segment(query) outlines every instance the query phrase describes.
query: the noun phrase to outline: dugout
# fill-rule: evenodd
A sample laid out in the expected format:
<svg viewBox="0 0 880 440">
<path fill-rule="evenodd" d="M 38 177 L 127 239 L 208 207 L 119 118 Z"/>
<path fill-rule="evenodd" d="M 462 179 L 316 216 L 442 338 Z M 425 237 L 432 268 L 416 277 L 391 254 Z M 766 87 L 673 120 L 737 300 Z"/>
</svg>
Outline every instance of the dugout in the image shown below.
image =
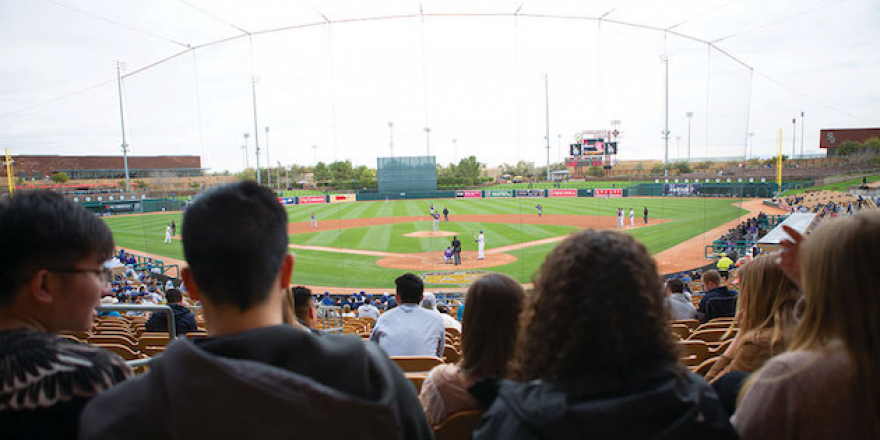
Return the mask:
<svg viewBox="0 0 880 440">
<path fill-rule="evenodd" d="M 437 173 L 435 156 L 406 156 L 402 157 L 377 157 L 377 173 L 378 189 L 380 193 L 432 191 L 437 191 Z"/>
</svg>

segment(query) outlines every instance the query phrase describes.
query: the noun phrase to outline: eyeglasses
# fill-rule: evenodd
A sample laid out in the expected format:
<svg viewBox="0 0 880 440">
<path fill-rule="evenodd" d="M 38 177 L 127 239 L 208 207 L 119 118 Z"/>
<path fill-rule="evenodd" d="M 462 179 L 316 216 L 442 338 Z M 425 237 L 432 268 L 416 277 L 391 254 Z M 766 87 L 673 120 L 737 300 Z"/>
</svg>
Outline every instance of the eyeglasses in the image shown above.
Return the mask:
<svg viewBox="0 0 880 440">
<path fill-rule="evenodd" d="M 67 273 L 91 273 L 104 283 L 109 283 L 112 278 L 112 271 L 108 268 L 105 267 L 101 269 L 70 268 L 53 268 L 45 269 L 52 272 Z"/>
</svg>

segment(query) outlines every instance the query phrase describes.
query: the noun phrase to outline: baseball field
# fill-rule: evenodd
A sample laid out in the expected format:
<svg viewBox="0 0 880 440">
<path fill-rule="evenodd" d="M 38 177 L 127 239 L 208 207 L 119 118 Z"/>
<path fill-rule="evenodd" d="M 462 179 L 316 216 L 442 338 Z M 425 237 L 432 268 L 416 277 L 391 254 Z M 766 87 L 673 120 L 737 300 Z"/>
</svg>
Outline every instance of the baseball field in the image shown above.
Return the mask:
<svg viewBox="0 0 880 440">
<path fill-rule="evenodd" d="M 430 288 L 453 288 L 465 285 L 480 273 L 493 272 L 505 273 L 524 283 L 530 282 L 545 256 L 556 244 L 573 231 L 585 228 L 617 228 L 617 208 L 625 209 L 625 231 L 640 240 L 655 255 L 746 214 L 743 200 L 719 198 L 634 198 L 613 199 L 587 198 L 542 198 L 406 200 L 287 206 L 291 252 L 296 253 L 295 283 L 321 287 L 390 289 L 395 277 L 407 270 L 422 274 Z M 175 221 L 178 235 L 184 227 L 181 212 L 109 217 L 105 220 L 114 233 L 117 246 L 162 257 L 173 264 L 183 260 L 182 247 L 178 236 L 171 244 L 163 244 L 165 225 Z M 442 253 L 450 243 L 453 235 L 457 235 L 463 246 L 461 267 L 443 263 Z M 439 220 L 439 231 L 434 232 L 428 209 L 432 203 L 437 212 L 449 209 L 449 221 Z M 478 261 L 474 237 L 482 230 L 484 234 L 486 258 Z M 687 251 L 699 262 L 700 242 Z M 630 226 L 629 207 L 635 210 L 635 227 Z M 645 224 L 642 217 L 644 207 L 649 210 L 649 222 Z M 314 212 L 318 224 L 316 230 L 309 221 Z M 543 216 L 537 216 L 536 204 L 543 205 Z"/>
</svg>

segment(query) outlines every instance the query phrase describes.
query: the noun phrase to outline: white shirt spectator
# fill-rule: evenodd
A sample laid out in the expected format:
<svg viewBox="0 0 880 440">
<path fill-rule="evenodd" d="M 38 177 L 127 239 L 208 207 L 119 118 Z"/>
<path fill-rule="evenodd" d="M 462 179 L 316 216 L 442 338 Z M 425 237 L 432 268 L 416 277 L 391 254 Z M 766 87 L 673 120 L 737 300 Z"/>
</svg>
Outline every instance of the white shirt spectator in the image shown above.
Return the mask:
<svg viewBox="0 0 880 440">
<path fill-rule="evenodd" d="M 379 309 L 369 303 L 365 303 L 365 304 L 359 307 L 357 311 L 359 317 L 371 317 L 375 319 L 378 319 L 380 315 Z"/>
<path fill-rule="evenodd" d="M 416 304 L 410 303 L 404 303 L 380 316 L 369 339 L 376 343 L 390 356 L 442 356 L 445 345 L 445 329 L 442 317 L 437 313 L 423 308 Z"/>
<path fill-rule="evenodd" d="M 169 278 L 165 284 L 165 290 L 166 292 L 174 287 L 173 281 L 170 279 Z"/>
<path fill-rule="evenodd" d="M 697 311 L 688 297 L 683 293 L 673 293 L 666 298 L 666 305 L 669 311 L 670 319 L 673 320 L 682 320 L 697 319 Z"/>
<path fill-rule="evenodd" d="M 426 292 L 420 305 L 424 308 L 438 313 L 443 319 L 445 328 L 453 328 L 461 332 L 461 323 L 451 316 L 447 314 L 439 312 L 436 305 L 436 299 L 434 294 L 430 292 Z"/>
</svg>

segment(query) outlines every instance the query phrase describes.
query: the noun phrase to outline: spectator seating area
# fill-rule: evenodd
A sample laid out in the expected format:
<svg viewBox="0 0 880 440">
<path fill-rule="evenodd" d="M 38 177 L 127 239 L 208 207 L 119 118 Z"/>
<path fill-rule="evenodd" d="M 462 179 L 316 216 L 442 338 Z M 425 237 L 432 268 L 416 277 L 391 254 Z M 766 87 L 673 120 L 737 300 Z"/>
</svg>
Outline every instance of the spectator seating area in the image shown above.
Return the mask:
<svg viewBox="0 0 880 440">
<path fill-rule="evenodd" d="M 705 254 L 707 258 L 718 257 L 723 253 L 735 261 L 740 257 L 745 255 L 752 251 L 759 239 L 768 232 L 785 219 L 785 216 L 769 216 L 761 212 L 758 216 L 747 219 L 742 222 L 734 228 L 729 229 L 726 234 L 713 241 L 711 245 L 706 246 Z"/>
<path fill-rule="evenodd" d="M 798 196 L 790 196 L 785 198 L 784 203 L 779 207 L 792 211 L 801 210 L 804 212 L 819 212 L 820 209 L 829 206 L 836 206 L 846 210 L 849 205 L 855 205 L 851 208 L 855 209 L 859 203 L 860 197 L 852 194 L 835 191 L 820 190 L 822 191 L 810 191 Z M 864 209 L 876 209 L 877 207 L 874 201 L 869 198 L 861 198 Z"/>
</svg>

